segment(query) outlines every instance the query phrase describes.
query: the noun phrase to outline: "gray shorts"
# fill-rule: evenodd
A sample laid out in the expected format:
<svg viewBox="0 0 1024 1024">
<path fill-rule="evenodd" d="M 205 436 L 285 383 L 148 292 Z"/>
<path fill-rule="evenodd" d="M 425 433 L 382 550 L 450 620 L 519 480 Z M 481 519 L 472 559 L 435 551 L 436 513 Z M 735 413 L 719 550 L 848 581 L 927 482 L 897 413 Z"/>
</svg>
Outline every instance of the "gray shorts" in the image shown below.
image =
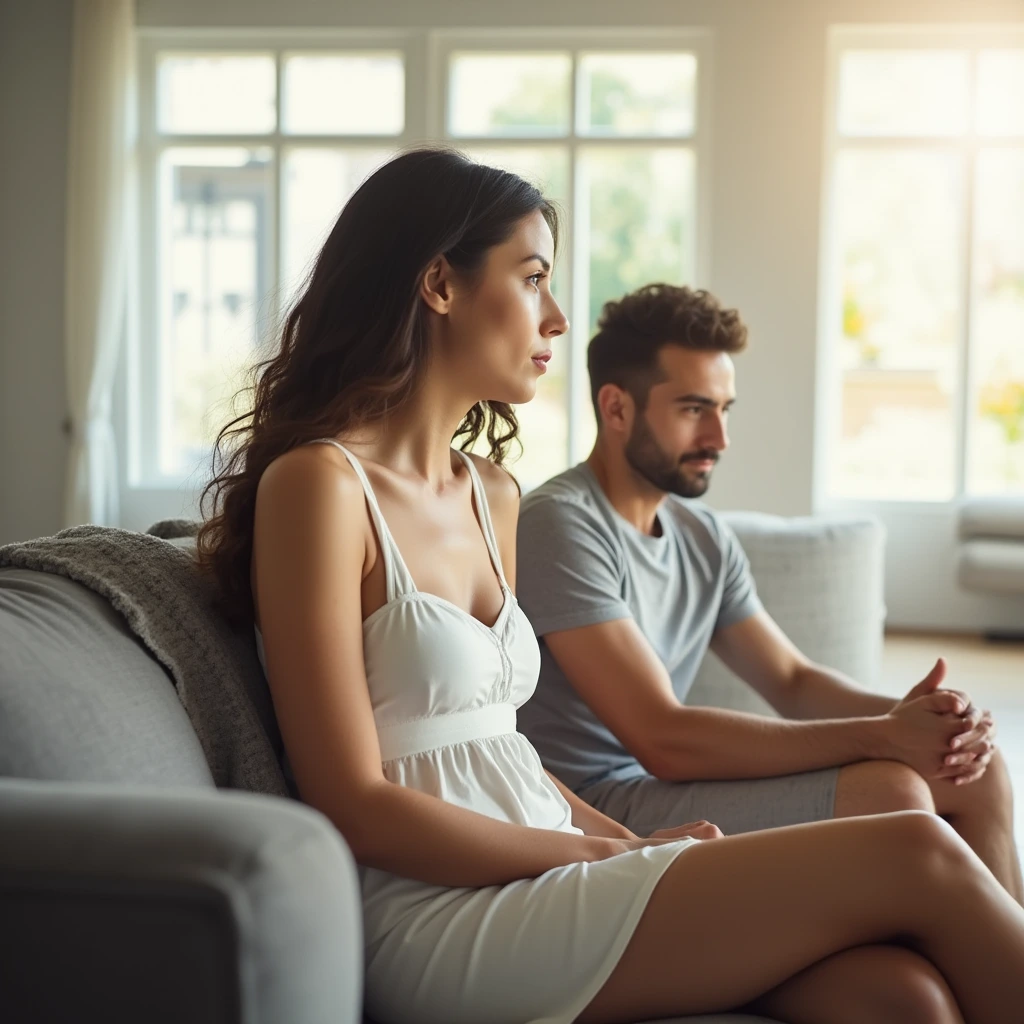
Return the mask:
<svg viewBox="0 0 1024 1024">
<path fill-rule="evenodd" d="M 728 835 L 830 819 L 834 816 L 835 794 L 839 767 L 789 775 L 747 780 L 673 782 L 660 780 L 650 775 L 619 781 L 600 782 L 579 791 L 580 797 L 639 836 L 645 837 L 654 831 L 704 819 L 717 826 Z"/>
</svg>

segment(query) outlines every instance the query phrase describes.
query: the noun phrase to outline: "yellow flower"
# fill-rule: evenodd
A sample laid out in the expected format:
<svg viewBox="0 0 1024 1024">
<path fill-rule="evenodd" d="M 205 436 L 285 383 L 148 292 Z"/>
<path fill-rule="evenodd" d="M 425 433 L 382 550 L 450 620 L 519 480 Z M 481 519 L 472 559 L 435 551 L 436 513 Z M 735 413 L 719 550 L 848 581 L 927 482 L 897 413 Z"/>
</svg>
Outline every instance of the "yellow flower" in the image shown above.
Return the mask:
<svg viewBox="0 0 1024 1024">
<path fill-rule="evenodd" d="M 1024 380 L 1011 380 L 998 384 L 989 384 L 982 388 L 979 398 L 979 410 L 982 415 L 997 422 L 1002 428 L 1008 444 L 1015 444 L 1024 439 Z"/>
</svg>

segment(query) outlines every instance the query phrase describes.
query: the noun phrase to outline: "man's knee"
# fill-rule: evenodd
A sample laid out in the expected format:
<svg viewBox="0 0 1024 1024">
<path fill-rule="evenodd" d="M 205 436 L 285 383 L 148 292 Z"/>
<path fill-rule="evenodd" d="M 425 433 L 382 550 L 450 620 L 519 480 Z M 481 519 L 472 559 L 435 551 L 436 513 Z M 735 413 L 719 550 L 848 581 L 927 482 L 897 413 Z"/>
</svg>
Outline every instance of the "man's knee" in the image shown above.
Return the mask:
<svg viewBox="0 0 1024 1024">
<path fill-rule="evenodd" d="M 968 795 L 984 803 L 986 813 L 1012 819 L 1013 797 L 1011 777 L 1002 752 L 996 748 L 983 776 L 976 781 L 963 788 L 967 790 L 977 788 L 975 792 Z"/>
<path fill-rule="evenodd" d="M 900 762 L 885 760 L 876 760 L 847 765 L 840 770 L 837 782 L 834 817 L 839 817 L 907 810 L 922 810 L 935 813 L 935 805 L 928 783 L 912 768 Z"/>
</svg>

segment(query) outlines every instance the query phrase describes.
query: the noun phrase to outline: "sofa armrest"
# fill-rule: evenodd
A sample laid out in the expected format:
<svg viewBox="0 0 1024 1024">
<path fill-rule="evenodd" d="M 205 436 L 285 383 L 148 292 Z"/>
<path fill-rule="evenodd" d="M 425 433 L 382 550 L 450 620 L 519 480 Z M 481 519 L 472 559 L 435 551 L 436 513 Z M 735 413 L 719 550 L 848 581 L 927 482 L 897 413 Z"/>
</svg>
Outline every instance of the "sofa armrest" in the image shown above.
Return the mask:
<svg viewBox="0 0 1024 1024">
<path fill-rule="evenodd" d="M 298 803 L 249 793 L 70 783 L 0 778 L 0 985 L 7 1019 L 33 1021 L 102 1020 L 107 1024 L 189 1022 L 193 1024 L 358 1024 L 362 999 L 362 922 L 355 864 L 340 835 L 324 816 Z"/>
</svg>

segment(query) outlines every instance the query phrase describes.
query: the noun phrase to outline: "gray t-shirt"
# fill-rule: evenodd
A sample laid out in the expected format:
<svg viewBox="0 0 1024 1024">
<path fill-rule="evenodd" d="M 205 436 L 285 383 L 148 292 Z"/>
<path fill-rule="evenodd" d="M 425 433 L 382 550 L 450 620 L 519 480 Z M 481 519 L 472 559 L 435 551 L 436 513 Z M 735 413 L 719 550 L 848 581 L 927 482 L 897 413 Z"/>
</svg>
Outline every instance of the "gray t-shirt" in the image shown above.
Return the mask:
<svg viewBox="0 0 1024 1024">
<path fill-rule="evenodd" d="M 541 643 L 541 671 L 536 693 L 518 712 L 518 726 L 537 749 L 545 766 L 574 791 L 604 779 L 627 779 L 647 772 L 593 713 L 566 678 L 543 641 L 544 634 L 632 617 L 669 672 L 675 696 L 684 701 L 715 631 L 745 619 L 761 608 L 747 559 L 733 531 L 704 503 L 669 495 L 658 510 L 660 537 L 641 533 L 612 507 L 588 465 L 581 463 L 546 482 L 523 499 L 518 527 L 517 556 L 517 596 Z"/>
</svg>

